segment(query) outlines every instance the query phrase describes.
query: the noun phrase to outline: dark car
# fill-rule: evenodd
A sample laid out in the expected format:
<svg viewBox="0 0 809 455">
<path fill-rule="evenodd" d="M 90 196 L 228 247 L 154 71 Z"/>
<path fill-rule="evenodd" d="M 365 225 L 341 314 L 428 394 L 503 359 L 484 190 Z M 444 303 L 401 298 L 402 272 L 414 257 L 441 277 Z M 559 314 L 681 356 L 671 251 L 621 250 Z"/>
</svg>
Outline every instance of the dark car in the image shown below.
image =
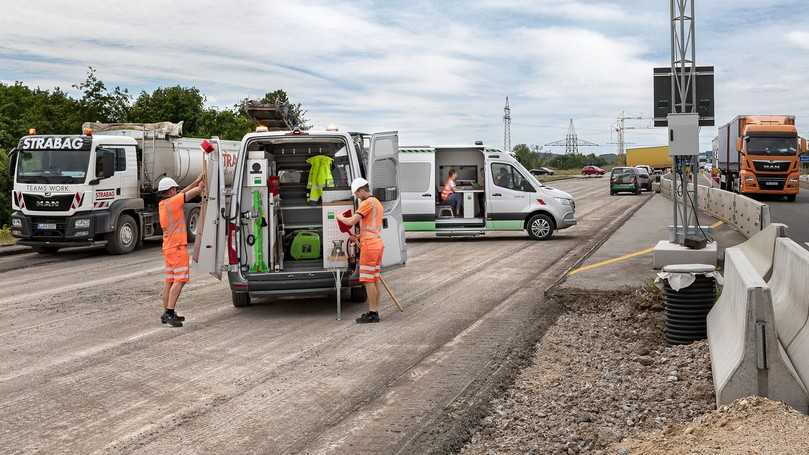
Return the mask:
<svg viewBox="0 0 809 455">
<path fill-rule="evenodd" d="M 607 171 L 597 166 L 591 165 L 587 165 L 582 168 L 581 174 L 586 176 L 589 175 L 593 175 L 600 176 L 605 174 L 606 172 Z"/>
<path fill-rule="evenodd" d="M 531 169 L 529 172 L 533 175 L 537 176 L 544 175 L 554 175 L 554 170 L 551 169 L 546 167 L 540 167 L 535 169 Z"/>
<path fill-rule="evenodd" d="M 653 179 L 645 167 L 641 166 L 636 166 L 635 168 L 642 191 L 643 190 L 652 191 L 652 183 Z"/>
<path fill-rule="evenodd" d="M 612 169 L 610 179 L 610 194 L 613 195 L 620 192 L 631 192 L 637 195 L 641 193 L 641 185 L 638 176 L 638 170 L 632 167 L 616 167 Z"/>
</svg>

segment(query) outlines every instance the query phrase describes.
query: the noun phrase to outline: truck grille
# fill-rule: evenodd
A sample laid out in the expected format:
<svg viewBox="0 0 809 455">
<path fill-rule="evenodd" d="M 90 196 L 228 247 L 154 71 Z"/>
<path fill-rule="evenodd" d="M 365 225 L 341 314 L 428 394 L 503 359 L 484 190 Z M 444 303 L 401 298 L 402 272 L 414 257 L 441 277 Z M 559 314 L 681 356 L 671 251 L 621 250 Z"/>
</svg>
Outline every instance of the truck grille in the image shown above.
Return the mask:
<svg viewBox="0 0 809 455">
<path fill-rule="evenodd" d="M 33 211 L 64 211 L 68 210 L 75 196 L 74 194 L 69 194 L 57 195 L 46 197 L 44 195 L 23 193 L 23 196 L 26 208 Z"/>
<path fill-rule="evenodd" d="M 785 185 L 785 178 L 781 177 L 768 177 L 758 176 L 758 184 L 760 189 L 765 190 L 783 190 Z"/>
<path fill-rule="evenodd" d="M 766 172 L 788 172 L 790 167 L 791 163 L 790 161 L 774 161 L 754 160 L 753 163 L 755 171 Z"/>
</svg>

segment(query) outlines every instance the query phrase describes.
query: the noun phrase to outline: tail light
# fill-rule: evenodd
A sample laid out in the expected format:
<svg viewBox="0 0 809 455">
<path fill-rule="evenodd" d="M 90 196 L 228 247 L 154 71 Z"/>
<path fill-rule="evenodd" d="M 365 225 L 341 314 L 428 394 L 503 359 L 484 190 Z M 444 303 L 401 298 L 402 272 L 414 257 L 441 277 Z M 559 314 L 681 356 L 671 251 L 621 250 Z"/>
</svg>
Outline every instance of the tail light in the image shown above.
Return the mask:
<svg viewBox="0 0 809 455">
<path fill-rule="evenodd" d="M 229 265 L 239 265 L 239 260 L 237 250 L 236 237 L 237 225 L 233 223 L 228 223 L 227 228 L 227 238 L 228 260 Z"/>
</svg>

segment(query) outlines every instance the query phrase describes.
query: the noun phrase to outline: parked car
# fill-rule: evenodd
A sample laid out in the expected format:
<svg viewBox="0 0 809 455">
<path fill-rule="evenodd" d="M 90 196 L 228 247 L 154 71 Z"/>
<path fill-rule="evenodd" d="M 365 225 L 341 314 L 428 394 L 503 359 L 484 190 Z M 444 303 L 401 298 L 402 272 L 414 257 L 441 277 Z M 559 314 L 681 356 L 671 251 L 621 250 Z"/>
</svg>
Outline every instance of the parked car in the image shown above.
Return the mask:
<svg viewBox="0 0 809 455">
<path fill-rule="evenodd" d="M 651 166 L 647 165 L 636 165 L 635 168 L 638 168 L 645 169 L 650 176 L 654 174 L 654 170 Z"/>
<path fill-rule="evenodd" d="M 638 176 L 638 169 L 631 167 L 616 167 L 612 169 L 610 179 L 610 194 L 614 195 L 620 192 L 631 192 L 637 195 L 641 193 L 641 185 Z"/>
<path fill-rule="evenodd" d="M 586 176 L 589 175 L 593 175 L 600 176 L 606 174 L 607 171 L 597 166 L 592 165 L 588 165 L 583 167 L 581 173 Z"/>
<path fill-rule="evenodd" d="M 533 175 L 537 176 L 544 175 L 554 175 L 555 171 L 549 168 L 545 167 L 540 167 L 535 169 L 531 169 L 529 172 Z"/>
<path fill-rule="evenodd" d="M 652 191 L 652 178 L 649 172 L 647 171 L 646 166 L 636 166 L 635 169 L 641 189 L 643 190 Z"/>
</svg>

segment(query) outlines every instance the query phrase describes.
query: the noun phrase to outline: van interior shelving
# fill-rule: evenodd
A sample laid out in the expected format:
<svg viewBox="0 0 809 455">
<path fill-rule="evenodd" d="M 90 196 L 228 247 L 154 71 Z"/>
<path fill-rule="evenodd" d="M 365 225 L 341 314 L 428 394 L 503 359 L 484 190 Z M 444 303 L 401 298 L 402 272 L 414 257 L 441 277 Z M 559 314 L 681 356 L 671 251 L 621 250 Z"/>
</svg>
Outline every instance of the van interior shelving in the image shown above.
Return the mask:
<svg viewBox="0 0 809 455">
<path fill-rule="evenodd" d="M 349 177 L 350 165 L 344 139 L 311 138 L 285 138 L 259 139 L 248 144 L 247 152 L 250 159 L 267 159 L 267 178 L 277 177 L 279 193 L 271 206 L 264 198 L 264 213 L 273 219 L 267 221 L 268 229 L 274 229 L 275 233 L 268 232 L 266 238 L 278 239 L 269 247 L 267 254 L 273 256 L 271 263 L 277 265 L 270 272 L 299 272 L 322 271 L 324 249 L 329 247 L 320 240 L 318 251 L 305 258 L 295 258 L 292 251 L 293 240 L 300 233 L 305 233 L 310 237 L 322 238 L 323 228 L 322 214 L 324 197 L 333 198 L 337 196 L 343 200 L 351 198 Z M 312 165 L 306 161 L 315 156 L 325 156 L 332 159 L 330 171 L 334 184 L 325 186 L 323 195 L 313 200 L 309 199 L 310 190 L 307 186 Z M 249 168 L 245 167 L 243 179 L 245 183 L 240 210 L 242 217 L 254 217 L 257 213 L 251 213 L 253 187 L 249 187 Z M 255 239 L 252 221 L 241 223 L 243 239 L 252 234 Z M 247 249 L 247 262 L 255 261 L 250 246 L 243 243 L 241 247 Z M 250 269 L 250 275 L 257 275 L 262 272 Z"/>
</svg>

